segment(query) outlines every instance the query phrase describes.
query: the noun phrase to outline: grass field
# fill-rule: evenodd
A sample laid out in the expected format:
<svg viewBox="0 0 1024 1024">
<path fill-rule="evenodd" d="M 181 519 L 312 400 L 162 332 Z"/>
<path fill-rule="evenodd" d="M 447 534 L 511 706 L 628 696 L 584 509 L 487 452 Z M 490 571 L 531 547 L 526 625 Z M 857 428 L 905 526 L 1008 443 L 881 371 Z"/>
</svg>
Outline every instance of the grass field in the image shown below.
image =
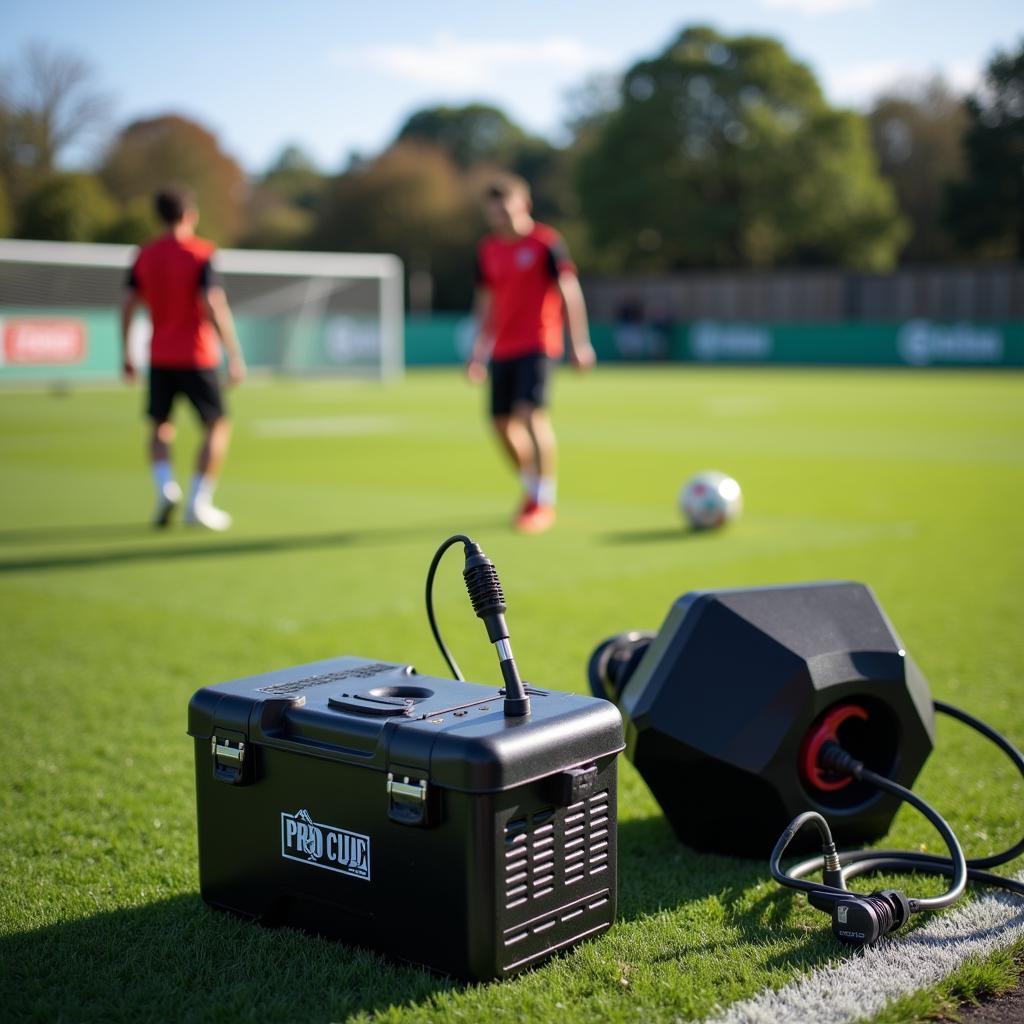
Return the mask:
<svg viewBox="0 0 1024 1024">
<path fill-rule="evenodd" d="M 404 1021 L 688 1021 L 840 957 L 823 917 L 769 883 L 765 864 L 696 854 L 676 842 L 632 766 L 620 761 L 620 921 L 608 935 L 509 983 L 469 987 L 290 931 L 262 929 L 207 910 L 198 898 L 191 742 L 185 735 L 186 702 L 199 685 L 344 653 L 411 663 L 441 673 L 421 605 L 423 575 L 437 542 L 457 530 L 477 537 L 502 571 L 518 660 L 534 684 L 583 691 L 585 661 L 597 640 L 626 627 L 657 627 L 673 599 L 690 588 L 850 578 L 870 583 L 939 696 L 967 707 L 1024 743 L 1024 380 L 1012 374 L 647 369 L 558 378 L 555 419 L 563 445 L 560 521 L 552 534 L 523 539 L 508 528 L 516 491 L 482 426 L 479 395 L 452 372 L 421 373 L 393 388 L 337 383 L 252 383 L 233 397 L 237 434 L 219 499 L 237 518 L 229 535 L 149 531 L 150 485 L 142 462 L 141 395 L 121 390 L 0 396 L 0 638 L 3 646 L 0 834 L 0 1017 L 13 1020 Z M 950 722 L 938 722 L 938 747 L 916 787 L 946 813 L 972 854 L 1008 845 L 1020 831 L 1024 791 L 996 755 Z M 675 492 L 688 473 L 710 466 L 732 472 L 745 487 L 746 516 L 729 531 L 694 537 L 681 530 Z M 447 636 L 469 678 L 493 679 L 493 654 L 465 602 L 457 556 L 439 578 L 438 603 Z M 888 838 L 896 845 L 937 844 L 927 825 L 905 810 Z M 185 477 L 195 433 L 184 415 L 177 464 Z M 887 1020 L 912 1018 L 932 1005 L 925 998 L 893 1009 Z"/>
</svg>

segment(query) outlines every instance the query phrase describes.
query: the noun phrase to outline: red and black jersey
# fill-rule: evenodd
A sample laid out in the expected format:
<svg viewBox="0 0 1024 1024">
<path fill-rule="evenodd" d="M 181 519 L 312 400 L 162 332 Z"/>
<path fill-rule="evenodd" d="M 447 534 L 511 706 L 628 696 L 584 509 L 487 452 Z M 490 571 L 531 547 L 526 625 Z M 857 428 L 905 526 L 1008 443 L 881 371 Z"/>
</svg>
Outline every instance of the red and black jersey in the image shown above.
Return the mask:
<svg viewBox="0 0 1024 1024">
<path fill-rule="evenodd" d="M 127 285 L 138 292 L 148 307 L 153 327 L 150 358 L 151 366 L 172 369 L 208 369 L 218 366 L 221 360 L 220 344 L 214 327 L 207 317 L 202 300 L 203 291 L 215 284 L 210 261 L 215 250 L 214 244 L 197 237 L 182 239 L 167 234 L 142 247 L 130 273 Z"/>
<path fill-rule="evenodd" d="M 553 229 L 538 222 L 528 235 L 516 239 L 491 234 L 481 241 L 477 254 L 477 284 L 490 290 L 492 298 L 490 328 L 494 338 L 492 361 L 503 361 L 526 355 L 542 353 L 552 358 L 560 358 L 564 349 L 564 333 L 561 295 L 557 286 L 559 274 L 576 271 L 562 237 Z"/>
</svg>

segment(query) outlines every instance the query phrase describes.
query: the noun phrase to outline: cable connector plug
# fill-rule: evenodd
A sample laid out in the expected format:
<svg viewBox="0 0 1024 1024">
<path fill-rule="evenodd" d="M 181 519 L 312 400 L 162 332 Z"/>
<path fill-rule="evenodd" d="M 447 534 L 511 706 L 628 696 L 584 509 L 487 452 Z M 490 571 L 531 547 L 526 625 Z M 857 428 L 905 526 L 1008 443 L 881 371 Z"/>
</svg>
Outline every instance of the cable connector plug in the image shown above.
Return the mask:
<svg viewBox="0 0 1024 1024">
<path fill-rule="evenodd" d="M 831 840 L 823 844 L 822 850 L 823 858 L 822 876 L 823 884 L 835 889 L 846 890 L 845 880 L 835 843 Z"/>
<path fill-rule="evenodd" d="M 901 890 L 883 890 L 864 896 L 852 896 L 837 900 L 832 907 L 832 931 L 838 940 L 848 945 L 861 946 L 873 944 L 905 923 L 911 915 L 910 901 Z"/>
<path fill-rule="evenodd" d="M 821 767 L 838 776 L 851 776 L 856 779 L 860 779 L 865 767 L 863 763 L 851 755 L 833 740 L 828 740 L 821 748 L 818 758 L 818 762 Z"/>
</svg>

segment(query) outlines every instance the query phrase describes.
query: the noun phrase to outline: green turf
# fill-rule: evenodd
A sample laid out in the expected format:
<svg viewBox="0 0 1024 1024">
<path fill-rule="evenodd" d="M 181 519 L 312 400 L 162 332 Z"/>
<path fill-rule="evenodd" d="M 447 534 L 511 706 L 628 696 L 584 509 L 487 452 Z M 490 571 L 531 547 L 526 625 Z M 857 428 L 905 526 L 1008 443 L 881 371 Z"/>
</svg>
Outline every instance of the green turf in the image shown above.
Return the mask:
<svg viewBox="0 0 1024 1024">
<path fill-rule="evenodd" d="M 838 956 L 822 917 L 770 884 L 763 864 L 695 854 L 675 841 L 631 765 L 621 762 L 620 921 L 608 935 L 509 983 L 467 987 L 288 931 L 264 930 L 206 910 L 198 898 L 191 750 L 184 728 L 187 699 L 200 685 L 347 652 L 441 670 L 421 609 L 422 578 L 436 543 L 456 529 L 477 536 L 502 571 L 520 666 L 535 684 L 584 690 L 583 667 L 595 642 L 625 627 L 657 627 L 673 598 L 689 588 L 849 578 L 870 582 L 939 696 L 963 704 L 1024 742 L 1024 528 L 1024 391 L 1021 376 L 968 373 L 644 369 L 607 371 L 556 382 L 556 422 L 562 444 L 561 520 L 552 534 L 523 539 L 507 528 L 515 487 L 484 430 L 479 395 L 452 372 L 422 373 L 393 388 L 338 383 L 252 384 L 234 396 L 237 430 L 220 499 L 237 518 L 230 535 L 154 534 L 144 526 L 152 497 L 143 465 L 138 395 L 125 391 L 0 395 L 0 637 L 3 647 L 0 834 L 0 1018 L 49 1020 L 422 1020 L 669 1021 L 695 1018 Z M 951 723 L 939 722 L 938 745 L 919 782 L 977 853 L 1010 843 L 1021 823 L 1022 787 L 991 751 Z M 674 494 L 685 476 L 700 468 L 722 468 L 741 480 L 748 505 L 742 522 L 725 532 L 691 537 L 679 526 Z M 439 579 L 438 602 L 448 636 L 470 678 L 493 679 L 493 655 L 465 603 L 457 556 Z M 891 842 L 936 845 L 927 827 L 909 810 L 898 815 Z M 184 419 L 177 460 L 184 475 L 195 434 Z"/>
</svg>

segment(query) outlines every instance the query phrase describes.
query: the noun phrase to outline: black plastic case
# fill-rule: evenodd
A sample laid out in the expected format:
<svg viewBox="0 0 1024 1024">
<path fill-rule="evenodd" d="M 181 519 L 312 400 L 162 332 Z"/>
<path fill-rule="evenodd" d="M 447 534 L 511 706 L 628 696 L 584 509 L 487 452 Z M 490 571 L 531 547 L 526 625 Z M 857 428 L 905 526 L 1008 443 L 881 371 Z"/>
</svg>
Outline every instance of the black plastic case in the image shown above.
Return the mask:
<svg viewBox="0 0 1024 1024">
<path fill-rule="evenodd" d="M 532 714 L 525 718 L 505 718 L 498 688 L 419 675 L 409 666 L 342 657 L 200 689 L 189 702 L 189 732 L 195 744 L 201 894 L 208 903 L 271 924 L 291 925 L 351 942 L 458 977 L 480 979 L 506 976 L 610 927 L 616 911 L 616 754 L 624 747 L 619 711 L 605 700 L 531 688 Z"/>
</svg>

